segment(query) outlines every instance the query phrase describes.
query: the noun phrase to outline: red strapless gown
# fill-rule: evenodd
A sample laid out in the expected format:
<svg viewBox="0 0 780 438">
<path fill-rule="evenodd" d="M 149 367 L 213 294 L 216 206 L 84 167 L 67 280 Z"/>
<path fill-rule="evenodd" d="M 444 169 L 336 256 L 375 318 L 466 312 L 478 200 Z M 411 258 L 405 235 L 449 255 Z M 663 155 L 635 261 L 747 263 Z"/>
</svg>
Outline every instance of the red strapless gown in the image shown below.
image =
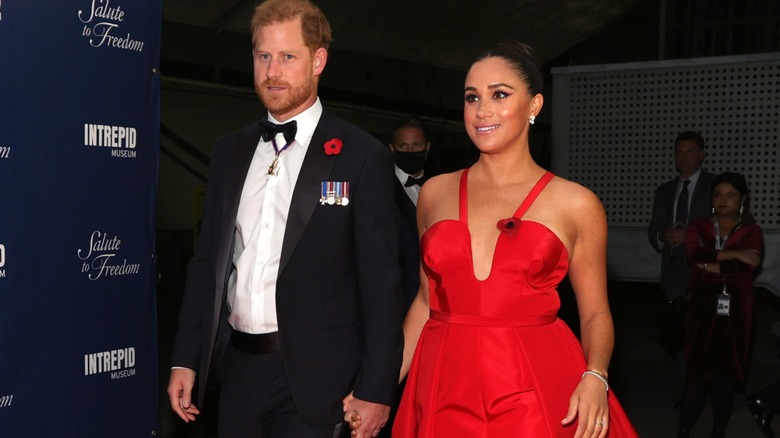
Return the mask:
<svg viewBox="0 0 780 438">
<path fill-rule="evenodd" d="M 439 221 L 426 230 L 421 240 L 421 252 L 429 283 L 431 315 L 421 334 L 393 429 L 393 437 L 425 438 L 520 437 L 572 437 L 577 424 L 562 428 L 560 421 L 566 416 L 570 397 L 586 367 L 581 345 L 566 324 L 557 318 L 560 303 L 556 288 L 568 269 L 568 252 L 557 236 L 542 224 L 530 221 L 515 221 L 519 226 L 515 235 L 502 232 L 498 238 L 489 277 L 482 281 L 475 278 L 472 261 L 470 235 L 467 222 L 467 168 L 460 179 L 460 219 Z M 614 395 L 609 394 L 609 437 L 637 437 L 636 433 Z M 520 219 L 553 175 L 548 172 L 542 177 L 513 216 Z"/>
</svg>

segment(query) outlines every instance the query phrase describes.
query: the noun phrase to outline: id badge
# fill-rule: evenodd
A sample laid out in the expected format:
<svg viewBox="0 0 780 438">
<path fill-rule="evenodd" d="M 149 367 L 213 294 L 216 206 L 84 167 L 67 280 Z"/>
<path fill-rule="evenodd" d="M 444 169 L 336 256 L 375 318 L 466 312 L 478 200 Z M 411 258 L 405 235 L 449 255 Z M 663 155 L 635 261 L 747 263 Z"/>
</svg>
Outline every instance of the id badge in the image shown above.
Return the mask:
<svg viewBox="0 0 780 438">
<path fill-rule="evenodd" d="M 716 316 L 729 316 L 730 312 L 730 304 L 731 294 L 718 294 L 717 301 L 717 307 Z"/>
</svg>

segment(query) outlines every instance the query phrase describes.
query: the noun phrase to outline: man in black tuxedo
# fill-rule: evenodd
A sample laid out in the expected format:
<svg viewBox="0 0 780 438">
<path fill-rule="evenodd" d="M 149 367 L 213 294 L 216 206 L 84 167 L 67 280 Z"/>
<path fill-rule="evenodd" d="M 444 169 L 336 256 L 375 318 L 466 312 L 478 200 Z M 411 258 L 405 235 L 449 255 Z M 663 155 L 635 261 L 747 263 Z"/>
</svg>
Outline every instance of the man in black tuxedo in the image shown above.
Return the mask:
<svg viewBox="0 0 780 438">
<path fill-rule="evenodd" d="M 416 205 L 420 187 L 428 177 L 425 173 L 425 166 L 430 147 L 426 126 L 418 117 L 407 117 L 401 119 L 397 122 L 392 134 L 392 141 L 389 145 L 394 157 L 396 176 L 404 187 L 404 191 L 415 207 Z"/>
<path fill-rule="evenodd" d="M 669 301 L 685 295 L 690 269 L 685 256 L 683 241 L 687 224 L 696 219 L 712 216 L 712 201 L 711 186 L 716 175 L 701 168 L 705 155 L 703 137 L 696 132 L 686 131 L 678 135 L 675 141 L 674 153 L 676 169 L 679 176 L 661 185 L 656 189 L 648 235 L 649 240 L 654 249 L 662 254 L 661 279 L 661 288 Z"/>
<path fill-rule="evenodd" d="M 389 147 L 393 154 L 395 165 L 395 174 L 399 182 L 398 189 L 398 202 L 401 215 L 401 251 L 402 285 L 406 301 L 406 308 L 410 305 L 417 293 L 420 279 L 419 266 L 419 239 L 417 230 L 416 207 L 419 192 L 422 185 L 428 177 L 425 172 L 425 166 L 430 146 L 426 125 L 417 117 L 404 117 L 397 122 L 392 134 L 392 140 Z"/>
<path fill-rule="evenodd" d="M 374 138 L 323 109 L 317 95 L 318 81 L 327 61 L 330 27 L 322 12 L 307 0 L 268 0 L 256 8 L 252 28 L 255 89 L 268 111 L 268 118 L 218 139 L 213 155 L 198 250 L 190 264 L 174 349 L 168 392 L 172 408 L 186 422 L 196 419 L 208 379 L 215 376 L 219 386 L 219 437 L 256 437 L 331 438 L 343 422 L 342 399 L 353 390 L 355 398 L 350 407 L 364 418 L 359 437 L 369 437 L 385 424 L 396 391 L 403 346 L 401 325 L 403 310 L 398 261 L 399 217 L 396 205 L 396 188 L 390 152 Z"/>
</svg>

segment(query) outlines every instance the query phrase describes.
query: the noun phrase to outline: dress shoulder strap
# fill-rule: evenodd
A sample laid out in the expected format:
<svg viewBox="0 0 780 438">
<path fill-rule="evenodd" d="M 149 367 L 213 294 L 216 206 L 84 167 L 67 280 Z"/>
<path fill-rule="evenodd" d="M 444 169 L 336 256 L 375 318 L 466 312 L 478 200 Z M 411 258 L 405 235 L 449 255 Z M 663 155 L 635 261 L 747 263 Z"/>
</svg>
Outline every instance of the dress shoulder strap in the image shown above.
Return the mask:
<svg viewBox="0 0 780 438">
<path fill-rule="evenodd" d="M 525 213 L 530 207 L 545 187 L 549 182 L 555 175 L 551 172 L 547 171 L 536 183 L 525 199 L 515 213 L 514 217 L 522 218 Z"/>
<path fill-rule="evenodd" d="M 467 176 L 469 171 L 469 167 L 463 170 L 461 175 L 459 187 L 459 220 L 468 226 L 468 180 Z"/>
</svg>

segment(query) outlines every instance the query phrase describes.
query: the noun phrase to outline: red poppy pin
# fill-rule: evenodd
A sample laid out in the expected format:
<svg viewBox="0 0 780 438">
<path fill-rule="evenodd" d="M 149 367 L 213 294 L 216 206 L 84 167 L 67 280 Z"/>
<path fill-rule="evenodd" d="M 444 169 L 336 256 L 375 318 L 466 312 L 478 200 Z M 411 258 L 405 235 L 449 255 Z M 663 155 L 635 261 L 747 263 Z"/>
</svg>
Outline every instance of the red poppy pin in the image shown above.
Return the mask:
<svg viewBox="0 0 780 438">
<path fill-rule="evenodd" d="M 338 155 L 341 151 L 343 144 L 342 140 L 337 138 L 333 138 L 325 143 L 324 146 L 325 153 L 328 155 Z"/>
<path fill-rule="evenodd" d="M 498 221 L 497 226 L 498 230 L 510 236 L 514 236 L 518 231 L 521 221 L 521 219 L 514 217 L 503 219 Z"/>
</svg>

